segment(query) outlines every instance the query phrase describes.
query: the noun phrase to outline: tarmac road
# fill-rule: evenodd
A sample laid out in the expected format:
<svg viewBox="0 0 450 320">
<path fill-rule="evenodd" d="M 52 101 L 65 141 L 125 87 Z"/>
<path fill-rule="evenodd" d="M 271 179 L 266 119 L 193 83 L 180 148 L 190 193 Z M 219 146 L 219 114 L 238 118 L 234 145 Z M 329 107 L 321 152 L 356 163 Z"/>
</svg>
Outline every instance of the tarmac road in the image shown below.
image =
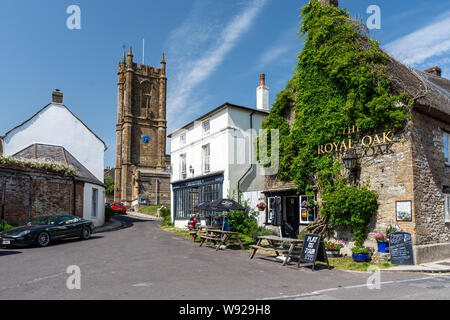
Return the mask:
<svg viewBox="0 0 450 320">
<path fill-rule="evenodd" d="M 88 241 L 70 240 L 57 243 L 45 248 L 28 248 L 0 249 L 0 299 L 147 299 L 170 300 L 174 299 L 205 300 L 302 299 L 378 299 L 382 300 L 397 299 L 450 299 L 450 275 L 438 275 L 410 273 L 381 273 L 380 289 L 369 289 L 366 284 L 372 273 L 364 273 L 322 269 L 314 272 L 310 269 L 285 266 L 262 258 L 259 254 L 253 260 L 249 260 L 249 253 L 235 250 L 216 251 L 210 247 L 200 247 L 182 236 L 160 230 L 158 221 L 123 216 L 119 218 L 127 225 L 124 229 L 96 234 Z M 81 289 L 68 290 L 67 281 L 71 274 L 67 274 L 67 268 L 72 265 L 79 266 L 81 274 Z"/>
</svg>

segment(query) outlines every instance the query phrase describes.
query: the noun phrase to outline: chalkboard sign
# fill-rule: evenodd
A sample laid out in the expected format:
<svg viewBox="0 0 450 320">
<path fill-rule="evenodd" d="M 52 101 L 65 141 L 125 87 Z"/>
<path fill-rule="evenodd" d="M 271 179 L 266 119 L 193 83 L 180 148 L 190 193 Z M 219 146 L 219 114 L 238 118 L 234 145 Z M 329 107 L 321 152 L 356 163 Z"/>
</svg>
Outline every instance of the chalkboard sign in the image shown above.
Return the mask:
<svg viewBox="0 0 450 320">
<path fill-rule="evenodd" d="M 307 234 L 304 239 L 299 261 L 298 266 L 302 263 L 308 264 L 312 264 L 314 271 L 316 261 L 321 261 L 327 263 L 329 268 L 329 265 L 324 243 L 320 236 L 320 235 L 311 234 Z"/>
<path fill-rule="evenodd" d="M 389 248 L 391 260 L 391 263 L 397 265 L 414 265 L 413 248 L 412 243 L 412 239 L 411 234 L 404 232 L 396 232 L 389 235 Z"/>
</svg>

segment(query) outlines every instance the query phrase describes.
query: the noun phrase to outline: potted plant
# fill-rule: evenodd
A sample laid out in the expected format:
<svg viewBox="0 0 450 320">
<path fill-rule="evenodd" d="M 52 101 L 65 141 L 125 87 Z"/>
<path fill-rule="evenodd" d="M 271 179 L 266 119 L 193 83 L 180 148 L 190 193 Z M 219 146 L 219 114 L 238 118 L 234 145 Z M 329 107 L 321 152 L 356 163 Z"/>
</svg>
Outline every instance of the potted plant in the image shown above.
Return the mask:
<svg viewBox="0 0 450 320">
<path fill-rule="evenodd" d="M 264 211 L 266 207 L 266 204 L 263 202 L 261 202 L 256 205 L 256 206 L 259 211 Z"/>
<path fill-rule="evenodd" d="M 331 257 L 339 257 L 340 255 L 340 248 L 341 250 L 344 246 L 344 245 L 341 239 L 337 242 L 333 241 L 329 241 L 325 243 L 326 251 L 327 255 Z"/>
<path fill-rule="evenodd" d="M 372 252 L 372 248 L 370 247 L 358 247 L 358 246 L 352 248 L 352 257 L 355 262 L 369 262 L 371 258 L 370 255 Z"/>
<path fill-rule="evenodd" d="M 381 234 L 376 234 L 374 237 L 377 242 L 378 248 L 378 252 L 382 253 L 386 253 L 387 243 L 387 236 L 383 233 L 379 233 Z"/>
</svg>

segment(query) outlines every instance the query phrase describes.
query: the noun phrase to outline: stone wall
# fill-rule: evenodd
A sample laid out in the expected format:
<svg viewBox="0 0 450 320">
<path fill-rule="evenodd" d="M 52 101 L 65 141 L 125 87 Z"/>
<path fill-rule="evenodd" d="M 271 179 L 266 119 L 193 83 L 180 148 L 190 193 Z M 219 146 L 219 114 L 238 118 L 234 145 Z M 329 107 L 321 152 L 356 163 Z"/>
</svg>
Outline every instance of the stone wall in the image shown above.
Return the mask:
<svg viewBox="0 0 450 320">
<path fill-rule="evenodd" d="M 391 145 L 376 147 L 361 147 L 357 152 L 360 158 L 360 170 L 358 173 L 358 181 L 360 185 L 369 184 L 369 189 L 377 191 L 378 195 L 378 212 L 372 219 L 369 225 L 369 233 L 365 244 L 372 247 L 377 246 L 373 236 L 378 233 L 384 233 L 387 227 L 392 226 L 399 228 L 414 235 L 414 207 L 413 205 L 412 222 L 400 222 L 396 221 L 396 201 L 410 200 L 413 201 L 414 195 L 414 173 L 412 167 L 413 160 L 412 149 L 412 143 L 408 128 L 410 125 L 403 131 L 394 133 Z"/>
<path fill-rule="evenodd" d="M 416 226 L 416 244 L 424 245 L 427 244 L 448 242 L 450 233 L 450 225 L 445 223 L 444 218 L 444 199 L 442 191 L 444 186 L 450 186 L 450 167 L 445 165 L 443 141 L 443 129 L 450 133 L 450 125 L 420 113 L 414 113 L 412 120 L 413 155 L 414 159 L 413 165 L 414 173 L 414 206 Z"/>
<path fill-rule="evenodd" d="M 0 167 L 0 207 L 1 209 L 3 194 L 5 201 L 5 219 L 8 223 L 13 224 L 21 225 L 36 217 L 52 215 L 74 215 L 83 218 L 83 182 L 74 182 L 72 177 L 64 176 L 40 170 L 11 166 Z"/>
</svg>

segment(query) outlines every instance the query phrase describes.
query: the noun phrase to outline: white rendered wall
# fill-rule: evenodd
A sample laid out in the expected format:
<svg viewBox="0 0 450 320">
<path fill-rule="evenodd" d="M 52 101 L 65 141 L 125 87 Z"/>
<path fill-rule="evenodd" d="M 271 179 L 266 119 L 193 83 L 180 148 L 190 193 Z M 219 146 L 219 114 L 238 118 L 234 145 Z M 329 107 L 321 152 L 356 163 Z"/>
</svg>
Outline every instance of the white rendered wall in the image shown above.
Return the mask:
<svg viewBox="0 0 450 320">
<path fill-rule="evenodd" d="M 261 202 L 265 201 L 265 197 L 261 191 L 253 191 L 251 192 L 244 192 L 243 195 L 243 200 L 247 202 L 251 209 L 257 213 L 257 217 L 258 226 L 264 226 L 265 220 L 265 211 L 258 211 L 256 207 L 257 204 Z"/>
<path fill-rule="evenodd" d="M 105 188 L 92 184 L 86 183 L 84 184 L 83 217 L 84 219 L 92 221 L 96 227 L 104 225 L 105 221 Z M 92 196 L 94 188 L 98 190 L 97 209 L 97 217 L 93 217 L 92 212 Z"/>
<path fill-rule="evenodd" d="M 5 156 L 11 156 L 34 143 L 62 146 L 69 152 L 99 180 L 104 182 L 104 158 L 105 146 L 82 122 L 72 115 L 70 111 L 65 106 L 56 104 L 51 104 L 28 122 L 18 128 L 13 130 L 5 137 L 4 142 L 3 151 Z"/>
<path fill-rule="evenodd" d="M 266 87 L 261 87 L 261 86 L 257 88 L 257 109 L 259 109 L 269 111 L 269 89 Z"/>
</svg>

